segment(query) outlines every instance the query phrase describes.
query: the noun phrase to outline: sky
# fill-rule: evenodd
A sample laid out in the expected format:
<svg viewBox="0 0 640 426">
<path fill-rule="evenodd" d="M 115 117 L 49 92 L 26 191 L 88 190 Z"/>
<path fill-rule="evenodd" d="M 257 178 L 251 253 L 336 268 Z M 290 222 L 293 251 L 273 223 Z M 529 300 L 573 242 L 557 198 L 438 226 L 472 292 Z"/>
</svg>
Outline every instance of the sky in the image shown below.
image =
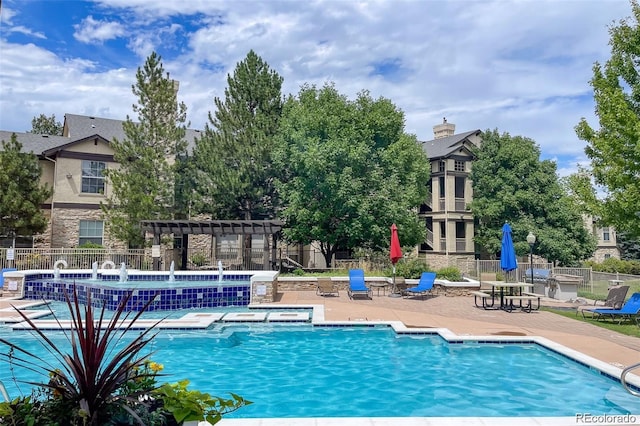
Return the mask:
<svg viewBox="0 0 640 426">
<path fill-rule="evenodd" d="M 589 164 L 584 152 L 585 142 L 578 139 L 573 129 L 582 117 L 598 128 L 590 82 L 594 62 L 604 63 L 610 56 L 608 27 L 632 14 L 629 0 L 485 0 L 360 0 L 265 1 L 247 0 L 92 0 L 2 0 L 0 7 L 0 130 L 21 132 L 31 130 L 31 120 L 42 113 L 63 122 L 65 112 L 124 120 L 128 115 L 136 119 L 131 106 L 137 101 L 131 90 L 136 71 L 153 50 L 161 56 L 165 70 L 180 83 L 178 99 L 186 104 L 191 128 L 202 129 L 215 108 L 214 97 L 223 98 L 228 76 L 252 48 L 284 79 L 283 95 L 297 94 L 303 84 L 323 85 L 332 82 L 340 93 L 353 100 L 364 89 L 374 97 L 388 98 L 405 113 L 405 130 L 423 141 L 433 139 L 433 126 L 446 121 L 456 125 L 456 133 L 490 129 L 531 138 L 541 147 L 541 159 L 556 160 L 560 177 L 575 172 L 578 164 Z"/>
</svg>

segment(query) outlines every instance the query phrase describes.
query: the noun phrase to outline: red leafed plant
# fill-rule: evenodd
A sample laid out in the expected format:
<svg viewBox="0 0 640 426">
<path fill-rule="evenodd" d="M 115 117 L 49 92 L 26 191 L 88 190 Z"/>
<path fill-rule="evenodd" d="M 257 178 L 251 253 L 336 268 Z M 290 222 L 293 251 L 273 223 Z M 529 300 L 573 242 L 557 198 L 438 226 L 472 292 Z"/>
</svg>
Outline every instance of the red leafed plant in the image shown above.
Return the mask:
<svg viewBox="0 0 640 426">
<path fill-rule="evenodd" d="M 70 353 L 66 353 L 42 330 L 20 310 L 16 310 L 35 332 L 46 351 L 54 355 L 60 365 L 56 366 L 35 353 L 25 350 L 5 339 L 0 339 L 0 343 L 9 346 L 11 350 L 0 355 L 17 366 L 39 373 L 48 378 L 47 382 L 26 382 L 43 389 L 56 400 L 65 403 L 56 409 L 59 424 L 72 424 L 97 425 L 106 424 L 105 420 L 125 411 L 140 424 L 146 423 L 138 414 L 137 406 L 144 403 L 138 395 L 122 393 L 128 381 L 144 379 L 149 373 L 142 367 L 151 354 L 141 352 L 157 333 L 155 329 L 159 321 L 133 337 L 125 335 L 153 301 L 153 296 L 134 316 L 126 307 L 132 293 L 128 293 L 121 301 L 110 319 L 105 318 L 104 303 L 97 318 L 92 303 L 90 292 L 87 292 L 86 303 L 79 303 L 76 287 L 71 293 L 65 292 L 65 299 L 71 314 L 71 329 L 63 332 L 70 345 Z M 116 345 L 124 339 L 126 343 L 123 348 L 114 353 Z M 58 416 L 69 416 L 67 422 Z M 52 311 L 54 317 L 60 325 L 59 320 Z"/>
</svg>

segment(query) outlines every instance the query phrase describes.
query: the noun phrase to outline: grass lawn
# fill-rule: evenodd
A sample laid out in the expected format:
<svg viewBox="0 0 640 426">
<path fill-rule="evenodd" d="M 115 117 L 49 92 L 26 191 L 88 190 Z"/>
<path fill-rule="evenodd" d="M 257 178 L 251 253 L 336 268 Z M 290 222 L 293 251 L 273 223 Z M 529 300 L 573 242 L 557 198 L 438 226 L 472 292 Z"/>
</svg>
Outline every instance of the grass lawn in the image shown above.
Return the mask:
<svg viewBox="0 0 640 426">
<path fill-rule="evenodd" d="M 633 321 L 626 320 L 620 325 L 618 325 L 617 321 L 613 322 L 609 319 L 599 320 L 592 319 L 588 317 L 585 319 L 580 315 L 576 316 L 575 310 L 566 310 L 554 309 L 542 307 L 541 309 L 547 311 L 578 321 L 586 322 L 591 324 L 627 335 L 640 338 L 640 327 Z"/>
</svg>

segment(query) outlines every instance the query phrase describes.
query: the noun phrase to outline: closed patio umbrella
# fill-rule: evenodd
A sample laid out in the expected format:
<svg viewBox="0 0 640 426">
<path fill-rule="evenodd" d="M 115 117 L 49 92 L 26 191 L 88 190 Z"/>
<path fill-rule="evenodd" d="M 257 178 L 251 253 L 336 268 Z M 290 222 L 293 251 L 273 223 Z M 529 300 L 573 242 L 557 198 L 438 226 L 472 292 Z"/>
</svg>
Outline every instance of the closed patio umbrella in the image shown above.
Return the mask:
<svg viewBox="0 0 640 426">
<path fill-rule="evenodd" d="M 390 255 L 390 259 L 392 263 L 393 267 L 393 288 L 389 296 L 396 297 L 400 296 L 397 290 L 395 279 L 396 269 L 396 264 L 402 257 L 402 253 L 399 239 L 398 234 L 398 230 L 395 222 L 391 227 L 391 234 Z"/>
<path fill-rule="evenodd" d="M 505 223 L 502 228 L 502 238 L 501 251 L 500 262 L 501 268 L 505 273 L 517 269 L 517 262 L 516 255 L 512 240 L 511 229 L 508 223 Z"/>
</svg>

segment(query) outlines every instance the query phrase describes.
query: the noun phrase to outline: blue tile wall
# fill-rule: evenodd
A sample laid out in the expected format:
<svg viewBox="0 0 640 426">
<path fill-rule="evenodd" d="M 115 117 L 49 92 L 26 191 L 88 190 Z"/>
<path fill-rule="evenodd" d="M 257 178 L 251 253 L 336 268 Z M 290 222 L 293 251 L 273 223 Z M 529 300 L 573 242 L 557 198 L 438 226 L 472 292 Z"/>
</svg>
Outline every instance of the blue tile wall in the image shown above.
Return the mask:
<svg viewBox="0 0 640 426">
<path fill-rule="evenodd" d="M 147 281 L 158 281 L 158 288 L 142 288 L 138 289 L 122 288 L 117 288 L 97 282 L 93 283 L 76 283 L 75 279 L 84 280 L 92 278 L 90 274 L 61 274 L 59 279 L 54 279 L 52 274 L 36 274 L 26 277 L 24 298 L 28 299 L 65 301 L 65 294 L 77 290 L 79 302 L 86 303 L 89 293 L 93 305 L 100 307 L 104 304 L 107 309 L 115 310 L 129 292 L 133 292 L 132 296 L 127 303 L 127 310 L 138 311 L 152 299 L 156 299 L 146 310 L 152 311 L 173 310 L 195 308 L 207 308 L 231 306 L 247 306 L 250 301 L 250 275 L 225 276 L 225 281 L 233 282 L 221 286 L 217 285 L 217 275 L 196 276 L 199 279 L 187 279 L 196 277 L 179 277 L 179 281 L 204 281 L 206 276 L 212 282 L 212 286 L 183 287 L 171 288 L 167 286 L 168 277 L 155 275 L 129 276 L 128 281 L 142 281 L 145 276 Z M 103 280 L 112 282 L 120 279 L 116 276 L 114 280 Z"/>
</svg>

